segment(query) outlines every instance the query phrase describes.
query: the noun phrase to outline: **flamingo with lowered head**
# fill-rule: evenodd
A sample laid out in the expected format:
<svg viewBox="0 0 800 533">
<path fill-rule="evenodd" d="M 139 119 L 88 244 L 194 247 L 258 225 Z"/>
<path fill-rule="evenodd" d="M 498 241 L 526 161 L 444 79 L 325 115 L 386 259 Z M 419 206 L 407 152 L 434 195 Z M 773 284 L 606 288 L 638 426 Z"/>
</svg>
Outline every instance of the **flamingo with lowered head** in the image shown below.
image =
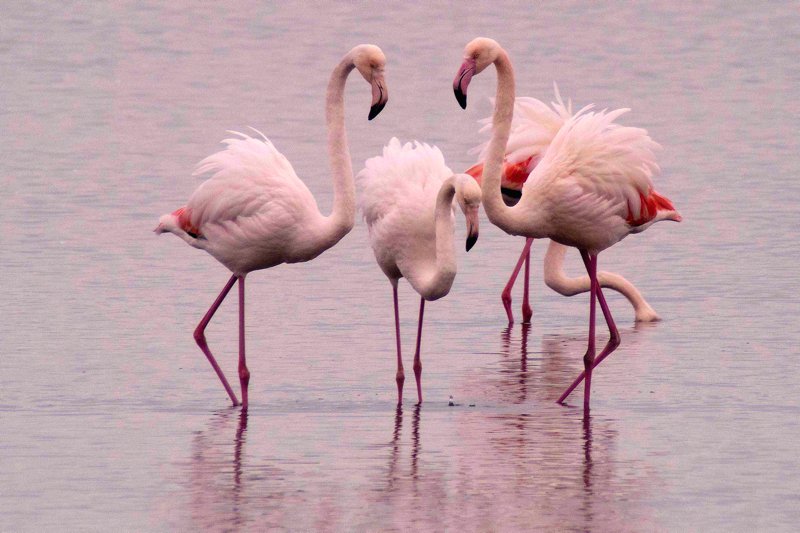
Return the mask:
<svg viewBox="0 0 800 533">
<path fill-rule="evenodd" d="M 584 108 L 565 122 L 524 184 L 518 204 L 510 208 L 503 201 L 500 188 L 502 168 L 511 127 L 515 98 L 515 85 L 513 67 L 506 51 L 493 39 L 477 38 L 466 45 L 463 62 L 453 84 L 455 96 L 462 108 L 466 108 L 468 87 L 472 78 L 494 63 L 497 73 L 496 103 L 492 119 L 493 130 L 482 175 L 483 203 L 489 220 L 507 233 L 532 238 L 549 238 L 559 243 L 579 249 L 591 281 L 588 348 L 584 358 L 584 371 L 557 401 L 562 402 L 585 376 L 584 409 L 589 411 L 592 369 L 619 345 L 619 335 L 597 279 L 597 255 L 631 233 L 639 233 L 660 220 L 680 221 L 681 217 L 668 199 L 655 192 L 651 176 L 658 171 L 654 153 L 658 146 L 643 129 L 618 125 L 613 121 L 628 110 L 591 112 Z M 595 300 L 599 303 L 612 336 L 602 352 L 595 358 Z"/>
<path fill-rule="evenodd" d="M 455 278 L 457 267 L 453 238 L 454 234 L 454 198 L 465 216 L 467 225 L 466 251 L 470 250 L 478 238 L 478 214 L 482 193 L 474 179 L 465 174 L 455 174 L 446 166 L 443 155 L 437 147 L 418 143 L 401 144 L 397 138 L 392 138 L 383 150 L 383 154 L 367 160 L 364 168 L 357 176 L 360 192 L 359 203 L 368 227 L 370 241 L 378 264 L 392 285 L 396 331 L 398 404 L 402 403 L 403 384 L 405 379 L 402 361 L 398 304 L 398 280 L 404 276 L 420 296 L 417 336 L 413 367 L 417 385 L 418 403 L 422 403 L 420 346 L 425 301 L 434 301 L 448 294 Z"/>
<path fill-rule="evenodd" d="M 310 261 L 334 245 L 353 228 L 355 213 L 355 191 L 351 161 L 346 138 L 344 115 L 344 91 L 347 76 L 355 68 L 372 87 L 372 104 L 368 119 L 374 118 L 386 105 L 388 94 L 384 78 L 385 56 L 376 45 L 359 45 L 350 50 L 334 68 L 327 88 L 326 105 L 326 120 L 328 128 L 328 152 L 333 173 L 334 202 L 331 216 L 322 216 L 312 194 L 296 174 L 290 163 L 262 133 L 260 139 L 236 133 L 238 137 L 225 140 L 227 148 L 206 158 L 198 164 L 195 175 L 212 173 L 211 177 L 197 188 L 185 206 L 160 218 L 156 233 L 172 232 L 193 247 L 206 251 L 234 273 L 194 331 L 194 338 L 216 372 L 235 407 L 240 403 L 208 347 L 203 331 L 237 279 L 239 287 L 239 375 L 243 409 L 248 407 L 248 387 L 250 375 L 245 358 L 244 315 L 244 281 L 249 272 L 282 264 Z"/>
<path fill-rule="evenodd" d="M 549 106 L 537 99 L 529 97 L 519 97 L 515 99 L 512 125 L 503 163 L 501 182 L 501 194 L 506 205 L 513 206 L 519 201 L 525 181 L 541 159 L 552 140 L 566 121 L 573 115 L 571 101 L 565 105 L 555 84 L 555 101 Z M 547 286 L 563 296 L 573 296 L 590 290 L 590 280 L 588 276 L 569 277 L 564 274 L 563 265 L 567 246 L 550 240 L 544 260 L 544 280 Z M 614 273 L 602 271 L 596 274 L 601 287 L 610 288 L 624 295 L 634 308 L 636 322 L 651 322 L 661 319 L 636 287 L 622 276 Z M 507 314 L 509 326 L 514 325 L 511 291 L 523 265 L 525 266 L 523 284 L 522 323 L 529 323 L 532 316 L 532 309 L 529 302 L 530 252 L 533 239 L 527 237 L 522 252 L 500 297 Z M 466 171 L 480 182 L 489 142 L 485 142 L 472 150 L 479 153 L 478 162 Z M 492 133 L 491 117 L 479 121 L 484 125 L 480 131 Z"/>
</svg>

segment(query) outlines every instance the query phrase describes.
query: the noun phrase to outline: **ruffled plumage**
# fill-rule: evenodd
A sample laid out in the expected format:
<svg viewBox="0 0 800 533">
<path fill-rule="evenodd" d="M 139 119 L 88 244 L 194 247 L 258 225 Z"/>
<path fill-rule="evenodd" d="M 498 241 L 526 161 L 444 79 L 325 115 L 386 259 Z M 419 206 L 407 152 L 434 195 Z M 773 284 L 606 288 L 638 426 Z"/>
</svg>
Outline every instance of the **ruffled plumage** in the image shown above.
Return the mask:
<svg viewBox="0 0 800 533">
<path fill-rule="evenodd" d="M 368 159 L 356 178 L 359 193 L 358 202 L 368 227 L 370 243 L 378 263 L 386 275 L 392 279 L 406 277 L 419 292 L 425 271 L 436 267 L 436 231 L 435 214 L 437 198 L 444 181 L 454 173 L 446 166 L 442 153 L 437 147 L 417 142 L 401 144 L 397 138 L 392 138 L 384 148 L 382 155 Z"/>
<path fill-rule="evenodd" d="M 383 149 L 383 155 L 367 159 L 364 169 L 359 172 L 356 178 L 359 195 L 358 203 L 367 224 L 371 227 L 381 218 L 391 213 L 400 211 L 407 212 L 428 212 L 432 215 L 436 197 L 443 181 L 454 173 L 446 166 L 443 154 L 437 147 L 415 141 L 402 144 L 394 136 Z"/>
<path fill-rule="evenodd" d="M 213 174 L 191 196 L 186 206 L 191 224 L 202 232 L 210 224 L 225 224 L 230 221 L 263 215 L 270 211 L 281 210 L 287 211 L 281 217 L 294 218 L 312 208 L 317 209 L 313 196 L 295 172 L 291 164 L 262 133 L 255 130 L 262 138 L 254 138 L 242 133 L 229 132 L 239 137 L 222 140 L 227 148 L 207 157 L 198 163 L 193 175 Z"/>
<path fill-rule="evenodd" d="M 527 164 L 528 173 L 535 167 L 562 126 L 572 115 L 571 100 L 564 104 L 556 84 L 554 83 L 555 102 L 551 102 L 550 106 L 535 98 L 529 97 L 519 97 L 515 99 L 513 119 L 509 139 L 505 151 L 506 155 L 505 161 L 510 164 L 516 164 L 530 160 Z M 478 162 L 482 164 L 487 154 L 489 142 L 487 141 L 472 149 L 469 153 L 478 153 Z M 483 125 L 479 132 L 492 137 L 492 117 L 488 117 L 478 121 Z M 583 109 L 591 109 L 591 105 Z"/>
<path fill-rule="evenodd" d="M 598 198 L 627 204 L 634 217 L 638 217 L 641 210 L 640 194 L 648 197 L 653 187 L 652 176 L 660 171 L 654 153 L 661 148 L 642 128 L 622 126 L 613 122 L 620 116 L 630 110 L 624 109 L 609 111 L 590 112 L 585 109 L 568 119 L 553 140 L 540 165 L 532 173 L 523 190 L 552 186 L 557 186 L 562 182 L 578 185 L 585 194 L 590 194 Z"/>
<path fill-rule="evenodd" d="M 524 185 L 521 203 L 531 206 L 535 204 L 548 213 L 539 223 L 551 237 L 562 243 L 598 251 L 610 246 L 630 233 L 641 231 L 656 221 L 665 219 L 680 220 L 680 216 L 669 201 L 654 192 L 652 178 L 659 170 L 654 153 L 661 148 L 642 128 L 623 126 L 614 121 L 629 109 L 593 112 L 583 109 L 567 120 Z"/>
<path fill-rule="evenodd" d="M 262 133 L 259 138 L 236 132 L 229 132 L 237 136 L 222 141 L 226 148 L 207 157 L 199 162 L 193 175 L 212 174 L 210 178 L 201 184 L 192 195 L 185 206 L 161 218 L 157 232 L 171 231 L 193 246 L 205 250 L 235 273 L 244 273 L 282 263 L 308 259 L 314 256 L 302 247 L 313 240 L 313 231 L 321 217 L 314 197 L 297 175 L 290 163 Z"/>
</svg>

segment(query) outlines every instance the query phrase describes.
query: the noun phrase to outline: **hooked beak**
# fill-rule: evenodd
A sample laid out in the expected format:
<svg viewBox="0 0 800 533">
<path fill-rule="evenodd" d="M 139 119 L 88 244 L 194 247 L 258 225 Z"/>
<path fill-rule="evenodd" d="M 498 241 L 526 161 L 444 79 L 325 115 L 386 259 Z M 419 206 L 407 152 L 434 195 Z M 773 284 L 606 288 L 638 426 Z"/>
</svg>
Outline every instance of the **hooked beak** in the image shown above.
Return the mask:
<svg viewBox="0 0 800 533">
<path fill-rule="evenodd" d="M 371 120 L 377 116 L 384 108 L 388 100 L 388 92 L 383 75 L 375 75 L 371 83 L 372 87 L 372 102 L 368 118 L 368 120 Z"/>
<path fill-rule="evenodd" d="M 474 246 L 478 239 L 479 232 L 478 215 L 478 209 L 476 206 L 474 209 L 470 209 L 466 215 L 468 235 L 466 241 L 466 250 L 468 253 L 473 246 Z"/>
<path fill-rule="evenodd" d="M 466 109 L 467 101 L 467 89 L 471 79 L 476 71 L 476 62 L 474 58 L 469 58 L 464 61 L 459 71 L 454 80 L 453 87 L 455 96 L 462 109 Z"/>
</svg>

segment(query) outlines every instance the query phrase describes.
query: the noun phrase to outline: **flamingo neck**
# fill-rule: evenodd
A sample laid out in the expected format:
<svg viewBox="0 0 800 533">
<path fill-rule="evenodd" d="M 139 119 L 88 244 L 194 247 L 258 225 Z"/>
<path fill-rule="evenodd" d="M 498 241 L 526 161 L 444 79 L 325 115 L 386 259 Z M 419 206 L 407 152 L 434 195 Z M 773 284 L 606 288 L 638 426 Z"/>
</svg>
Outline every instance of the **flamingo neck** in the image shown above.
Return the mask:
<svg viewBox="0 0 800 533">
<path fill-rule="evenodd" d="M 333 246 L 351 230 L 354 224 L 356 207 L 353 173 L 345 126 L 344 107 L 344 91 L 347 77 L 354 68 L 353 58 L 348 53 L 332 72 L 327 89 L 326 98 L 326 121 L 328 132 L 327 149 L 332 171 L 334 195 L 332 213 L 324 219 L 322 238 L 327 246 Z"/>
<path fill-rule="evenodd" d="M 551 240 L 544 259 L 544 279 L 547 286 L 563 296 L 572 296 L 590 291 L 590 281 L 587 275 L 570 278 L 564 272 L 563 265 L 566 251 L 568 247 Z M 660 320 L 659 316 L 644 298 L 638 289 L 623 276 L 610 272 L 597 272 L 598 281 L 603 288 L 609 288 L 622 294 L 630 303 L 634 309 L 636 322 L 650 322 Z"/>
<path fill-rule="evenodd" d="M 513 234 L 520 234 L 520 221 L 516 209 L 506 206 L 501 196 L 501 178 L 506 148 L 511 128 L 515 98 L 515 83 L 513 67 L 506 52 L 502 49 L 494 62 L 497 73 L 497 84 L 495 106 L 492 119 L 493 125 L 493 134 L 487 149 L 481 183 L 484 208 L 490 221 L 508 233 Z"/>
<path fill-rule="evenodd" d="M 457 270 L 457 264 L 454 245 L 454 230 L 453 199 L 460 187 L 460 183 L 457 177 L 451 176 L 444 181 L 438 192 L 435 207 L 435 263 L 424 268 L 416 275 L 412 275 L 409 280 L 413 287 L 424 299 L 429 301 L 436 300 L 446 295 L 452 286 Z"/>
</svg>

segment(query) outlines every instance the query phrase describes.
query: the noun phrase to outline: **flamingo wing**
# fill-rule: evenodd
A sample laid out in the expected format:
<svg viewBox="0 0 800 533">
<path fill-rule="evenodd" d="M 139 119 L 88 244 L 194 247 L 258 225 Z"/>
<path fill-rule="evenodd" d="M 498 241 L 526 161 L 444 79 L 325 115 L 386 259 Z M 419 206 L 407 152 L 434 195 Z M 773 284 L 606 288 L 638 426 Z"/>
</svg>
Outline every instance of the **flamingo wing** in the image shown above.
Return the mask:
<svg viewBox="0 0 800 533">
<path fill-rule="evenodd" d="M 512 191 L 520 191 L 529 174 L 541 159 L 550 143 L 566 121 L 572 116 L 571 102 L 564 104 L 556 84 L 554 84 L 555 100 L 549 106 L 536 98 L 528 97 L 516 97 L 510 135 L 506 148 L 501 186 Z M 487 141 L 472 149 L 469 153 L 478 153 L 478 163 L 469 169 L 467 173 L 480 180 L 489 143 Z M 480 132 L 491 136 L 493 128 L 491 116 L 479 121 L 483 125 Z"/>
<path fill-rule="evenodd" d="M 585 108 L 568 120 L 553 140 L 541 163 L 533 172 L 525 187 L 538 190 L 551 189 L 551 196 L 565 198 L 598 216 L 605 211 L 623 217 L 630 226 L 642 225 L 656 218 L 658 211 L 674 211 L 672 204 L 665 198 L 656 194 L 653 188 L 652 176 L 659 172 L 654 153 L 661 148 L 642 128 L 622 126 L 613 122 L 629 109 L 620 109 L 612 111 L 588 112 Z"/>
<path fill-rule="evenodd" d="M 311 193 L 297 175 L 290 163 L 262 133 L 260 139 L 231 131 L 238 137 L 224 140 L 225 149 L 209 156 L 199 163 L 193 175 L 212 174 L 192 195 L 178 218 L 181 225 L 194 229 L 196 234 L 203 236 L 215 228 L 223 228 L 227 231 L 262 232 L 267 228 L 288 227 L 295 223 L 312 209 L 316 209 L 316 202 Z"/>
<path fill-rule="evenodd" d="M 408 261 L 419 261 L 435 256 L 435 202 L 443 181 L 453 173 L 446 165 L 442 153 L 437 147 L 418 142 L 401 144 L 398 139 L 392 138 L 384 148 L 382 155 L 368 159 L 356 178 L 359 190 L 359 206 L 368 225 L 370 242 L 378 262 L 384 272 L 390 277 L 402 277 L 402 266 Z"/>
<path fill-rule="evenodd" d="M 359 206 L 367 223 L 371 227 L 383 218 L 398 212 L 413 213 L 430 210 L 432 215 L 436 197 L 444 179 L 452 175 L 452 171 L 446 166 L 443 155 L 437 147 L 418 142 L 401 144 L 397 138 L 392 138 L 384 148 L 382 155 L 367 159 L 364 169 L 359 172 L 356 179 L 359 190 Z"/>
</svg>

